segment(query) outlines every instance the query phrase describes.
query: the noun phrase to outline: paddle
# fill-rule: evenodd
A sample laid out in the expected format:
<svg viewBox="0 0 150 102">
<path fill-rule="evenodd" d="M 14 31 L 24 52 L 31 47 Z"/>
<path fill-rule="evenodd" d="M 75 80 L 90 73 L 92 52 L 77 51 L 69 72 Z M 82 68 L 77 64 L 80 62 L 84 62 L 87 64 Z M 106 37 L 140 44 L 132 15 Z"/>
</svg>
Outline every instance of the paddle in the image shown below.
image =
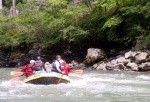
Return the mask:
<svg viewBox="0 0 150 102">
<path fill-rule="evenodd" d="M 12 82 L 16 81 L 20 79 L 20 75 L 21 76 L 25 73 L 21 72 L 16 72 L 12 71 L 11 74 L 12 75 L 15 77 L 9 80 Z"/>
<path fill-rule="evenodd" d="M 12 71 L 11 74 L 12 75 L 15 77 L 20 76 L 24 74 L 24 72 L 19 72 L 21 71 L 15 72 L 17 71 Z"/>
<path fill-rule="evenodd" d="M 59 84 L 63 76 L 63 74 L 62 74 L 60 79 L 58 80 L 57 84 Z"/>
<path fill-rule="evenodd" d="M 75 74 L 81 76 L 83 74 L 83 70 L 74 70 L 70 72 L 73 74 Z"/>
<path fill-rule="evenodd" d="M 72 70 L 70 74 L 75 74 L 73 75 L 81 76 L 83 74 L 83 70 L 73 70 L 73 72 Z M 63 74 L 62 74 L 60 79 L 58 80 L 57 84 L 59 84 L 63 76 Z"/>
</svg>

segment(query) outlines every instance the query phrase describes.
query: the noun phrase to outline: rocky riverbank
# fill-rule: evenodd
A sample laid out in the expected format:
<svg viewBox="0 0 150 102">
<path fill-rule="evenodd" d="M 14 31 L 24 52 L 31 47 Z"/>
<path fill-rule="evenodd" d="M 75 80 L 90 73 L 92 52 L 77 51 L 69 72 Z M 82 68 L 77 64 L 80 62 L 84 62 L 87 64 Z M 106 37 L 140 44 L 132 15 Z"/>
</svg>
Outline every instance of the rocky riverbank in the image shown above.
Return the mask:
<svg viewBox="0 0 150 102">
<path fill-rule="evenodd" d="M 149 50 L 141 51 L 124 50 L 112 49 L 108 51 L 107 52 L 102 49 L 96 48 L 89 48 L 85 54 L 79 57 L 73 55 L 71 51 L 67 50 L 60 54 L 69 64 L 72 68 L 79 69 L 85 69 L 89 68 L 97 70 L 107 70 L 112 71 L 110 70 L 121 71 L 121 70 L 128 71 L 150 71 L 150 52 Z M 55 59 L 55 55 L 57 54 L 52 54 L 52 52 L 44 49 L 41 49 L 36 43 L 29 51 L 25 52 L 18 51 L 8 52 L 9 53 L 0 51 L 0 67 L 19 67 L 24 66 L 27 62 L 28 64 L 31 59 L 37 60 L 36 59 L 37 56 L 41 56 L 44 63 L 45 62 L 50 62 L 50 63 Z"/>
<path fill-rule="evenodd" d="M 118 55 L 114 57 L 110 57 L 108 58 L 106 54 L 106 52 L 103 52 L 105 51 L 101 49 L 89 48 L 87 52 L 87 54 L 86 58 L 85 63 L 90 64 L 92 63 L 93 64 L 92 68 L 98 70 L 112 70 L 119 71 L 123 70 L 128 71 L 150 71 L 150 51 L 146 50 L 148 51 L 126 51 L 128 52 L 124 51 L 120 51 Z"/>
</svg>

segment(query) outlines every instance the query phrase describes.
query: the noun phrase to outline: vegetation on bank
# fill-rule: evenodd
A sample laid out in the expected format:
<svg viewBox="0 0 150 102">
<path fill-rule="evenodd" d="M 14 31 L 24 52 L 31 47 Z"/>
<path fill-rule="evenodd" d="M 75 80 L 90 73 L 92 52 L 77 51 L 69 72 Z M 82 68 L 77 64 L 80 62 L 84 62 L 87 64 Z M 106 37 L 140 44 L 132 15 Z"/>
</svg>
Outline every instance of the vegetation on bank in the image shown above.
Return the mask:
<svg viewBox="0 0 150 102">
<path fill-rule="evenodd" d="M 9 9 L 11 5 L 12 0 L 7 0 L 7 2 L 3 2 L 3 6 L 2 16 L 0 16 L 0 48 L 15 48 L 19 46 L 23 46 L 30 47 L 34 43 L 38 43 L 41 47 L 46 48 L 51 48 L 56 46 L 60 48 L 70 48 L 71 45 L 77 48 L 82 48 L 103 43 L 103 44 L 113 42 L 119 43 L 128 46 L 133 46 L 137 50 L 146 49 L 150 49 L 150 4 L 149 0 L 83 0 L 79 3 L 75 3 L 71 0 L 45 0 L 48 2 L 44 3 L 40 2 L 36 2 L 36 0 L 21 0 L 16 4 L 16 8 L 20 12 L 14 16 L 8 16 Z"/>
</svg>

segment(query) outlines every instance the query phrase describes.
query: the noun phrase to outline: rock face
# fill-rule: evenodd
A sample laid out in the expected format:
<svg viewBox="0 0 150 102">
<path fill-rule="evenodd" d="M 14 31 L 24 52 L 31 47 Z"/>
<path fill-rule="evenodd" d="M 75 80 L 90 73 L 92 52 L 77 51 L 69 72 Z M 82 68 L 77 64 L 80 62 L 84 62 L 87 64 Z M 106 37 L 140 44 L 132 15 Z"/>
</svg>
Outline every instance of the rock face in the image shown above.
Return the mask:
<svg viewBox="0 0 150 102">
<path fill-rule="evenodd" d="M 0 50 L 0 67 L 2 67 L 6 66 L 7 56 L 7 54 Z"/>
<path fill-rule="evenodd" d="M 40 48 L 38 44 L 34 44 L 30 51 L 25 53 L 26 52 L 17 50 L 11 51 L 5 55 L 6 57 L 3 56 L 3 58 L 7 59 L 5 62 L 4 68 L 5 67 L 19 67 L 23 66 L 28 63 L 29 63 L 30 60 L 33 59 L 35 60 L 38 55 L 40 55 Z M 2 53 L 1 55 L 3 55 Z"/>
<path fill-rule="evenodd" d="M 95 62 L 103 59 L 106 58 L 106 52 L 105 54 L 104 50 L 96 48 L 89 48 L 87 52 L 87 54 L 85 62 L 87 64 L 91 64 Z"/>
</svg>

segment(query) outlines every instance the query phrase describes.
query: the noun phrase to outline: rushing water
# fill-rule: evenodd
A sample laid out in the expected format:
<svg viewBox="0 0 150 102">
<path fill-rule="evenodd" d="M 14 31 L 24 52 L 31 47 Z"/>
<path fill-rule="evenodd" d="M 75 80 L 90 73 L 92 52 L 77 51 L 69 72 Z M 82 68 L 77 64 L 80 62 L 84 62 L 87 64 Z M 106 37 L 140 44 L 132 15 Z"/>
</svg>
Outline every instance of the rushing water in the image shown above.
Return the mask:
<svg viewBox="0 0 150 102">
<path fill-rule="evenodd" d="M 143 75 L 143 73 L 133 72 L 121 72 L 101 71 L 84 71 L 83 78 L 84 79 L 80 78 L 73 79 L 71 83 L 67 84 L 51 85 L 38 85 L 26 84 L 21 81 L 14 82 L 10 82 L 11 77 L 10 73 L 12 70 L 16 70 L 18 69 L 4 68 L 0 70 L 0 76 L 1 74 L 0 81 L 0 102 L 149 102 L 150 100 L 150 77 L 148 76 Z"/>
</svg>

